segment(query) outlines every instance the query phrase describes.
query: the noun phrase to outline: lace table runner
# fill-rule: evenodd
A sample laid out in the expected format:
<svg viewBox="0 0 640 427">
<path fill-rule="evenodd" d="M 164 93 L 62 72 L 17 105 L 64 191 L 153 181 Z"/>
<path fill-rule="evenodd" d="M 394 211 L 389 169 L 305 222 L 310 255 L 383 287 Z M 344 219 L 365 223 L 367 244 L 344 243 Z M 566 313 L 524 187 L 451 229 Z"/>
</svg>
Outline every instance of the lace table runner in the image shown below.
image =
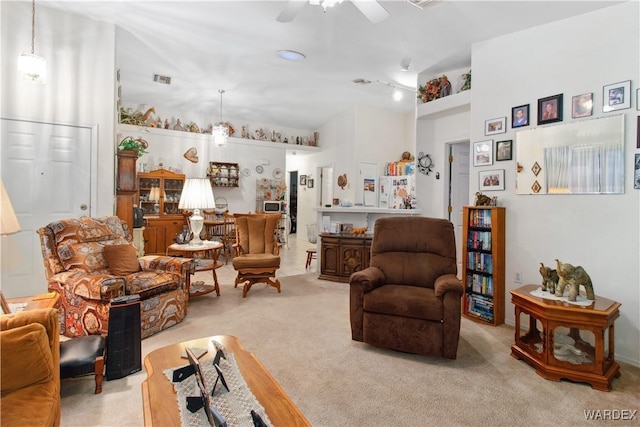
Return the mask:
<svg viewBox="0 0 640 427">
<path fill-rule="evenodd" d="M 254 427 L 253 421 L 250 413 L 253 409 L 262 419 L 266 425 L 273 426 L 264 409 L 248 387 L 237 366 L 234 354 L 225 352 L 227 359 L 221 358 L 219 366 L 230 389 L 229 393 L 219 381 L 211 398 L 211 403 L 222 416 L 226 419 L 228 427 Z M 193 413 L 186 408 L 186 396 L 200 396 L 195 374 L 180 382 L 173 383 L 176 392 L 181 418 L 181 425 L 187 427 L 205 426 L 209 425 L 205 412 L 203 408 Z M 213 364 L 213 358 L 199 360 L 209 393 L 216 382 L 217 373 Z M 171 382 L 173 377 L 173 371 L 183 366 L 164 370 L 164 374 Z M 184 366 L 188 365 L 187 360 Z M 215 343 L 218 347 L 220 343 Z"/>
</svg>

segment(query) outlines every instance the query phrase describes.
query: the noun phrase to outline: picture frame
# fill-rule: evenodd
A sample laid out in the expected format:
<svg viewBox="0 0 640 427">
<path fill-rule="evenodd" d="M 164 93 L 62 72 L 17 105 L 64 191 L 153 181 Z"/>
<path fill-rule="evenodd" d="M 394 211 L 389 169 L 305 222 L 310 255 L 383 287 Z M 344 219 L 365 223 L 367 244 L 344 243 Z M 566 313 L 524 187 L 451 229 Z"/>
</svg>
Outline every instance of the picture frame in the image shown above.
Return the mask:
<svg viewBox="0 0 640 427">
<path fill-rule="evenodd" d="M 640 149 L 640 116 L 638 116 L 637 119 L 637 144 L 636 148 L 639 149 Z"/>
<path fill-rule="evenodd" d="M 516 128 L 530 125 L 529 124 L 529 116 L 530 104 L 524 104 L 516 107 L 512 107 L 511 118 L 512 116 L 511 127 Z"/>
<path fill-rule="evenodd" d="M 550 96 L 538 99 L 538 125 L 563 121 L 563 94 L 558 94 L 556 95 Z"/>
<path fill-rule="evenodd" d="M 506 133 L 506 117 L 497 118 L 491 119 L 485 121 L 485 135 L 491 135 L 495 134 Z"/>
<path fill-rule="evenodd" d="M 578 118 L 591 116 L 593 113 L 593 93 L 586 93 L 572 97 L 572 118 Z"/>
<path fill-rule="evenodd" d="M 636 90 L 636 110 L 640 111 L 640 88 L 639 88 L 637 89 Z"/>
<path fill-rule="evenodd" d="M 302 186 L 306 186 L 307 184 L 307 175 L 300 175 L 299 180 L 299 185 Z"/>
<path fill-rule="evenodd" d="M 484 191 L 498 191 L 505 190 L 504 175 L 505 169 L 499 169 L 497 170 L 487 170 L 479 171 L 479 190 Z"/>
<path fill-rule="evenodd" d="M 631 108 L 631 81 L 629 80 L 603 86 L 603 113 Z"/>
<path fill-rule="evenodd" d="M 512 160 L 512 156 L 513 140 L 505 140 L 503 141 L 497 141 L 496 146 L 496 161 L 501 161 Z"/>
<path fill-rule="evenodd" d="M 640 189 L 640 153 L 636 153 L 635 155 L 634 162 L 634 189 Z"/>
<path fill-rule="evenodd" d="M 487 140 L 483 141 L 473 142 L 473 166 L 485 166 L 493 164 L 493 140 Z"/>
<path fill-rule="evenodd" d="M 314 188 L 314 179 L 310 178 L 311 179 L 307 179 L 307 187 L 310 188 Z"/>
</svg>

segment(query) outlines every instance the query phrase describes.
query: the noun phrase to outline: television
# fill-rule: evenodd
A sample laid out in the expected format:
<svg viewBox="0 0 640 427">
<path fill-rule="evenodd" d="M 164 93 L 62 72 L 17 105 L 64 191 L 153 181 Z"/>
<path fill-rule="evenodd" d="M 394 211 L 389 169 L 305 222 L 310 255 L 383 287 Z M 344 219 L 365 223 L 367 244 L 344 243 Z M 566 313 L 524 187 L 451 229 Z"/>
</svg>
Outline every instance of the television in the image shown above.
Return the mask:
<svg viewBox="0 0 640 427">
<path fill-rule="evenodd" d="M 283 211 L 284 209 L 284 202 L 280 201 L 265 201 L 267 200 L 263 201 L 263 209 L 261 209 L 265 212 L 278 213 Z"/>
</svg>

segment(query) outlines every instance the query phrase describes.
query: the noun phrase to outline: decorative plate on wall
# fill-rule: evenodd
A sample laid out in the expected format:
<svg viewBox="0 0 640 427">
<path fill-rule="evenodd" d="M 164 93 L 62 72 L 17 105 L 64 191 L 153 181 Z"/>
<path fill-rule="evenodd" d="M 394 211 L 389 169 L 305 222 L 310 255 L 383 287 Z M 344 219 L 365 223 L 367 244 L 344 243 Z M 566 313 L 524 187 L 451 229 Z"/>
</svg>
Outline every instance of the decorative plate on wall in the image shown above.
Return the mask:
<svg viewBox="0 0 640 427">
<path fill-rule="evenodd" d="M 241 171 L 242 175 L 246 177 L 250 176 L 251 172 L 249 168 L 243 168 Z"/>
<path fill-rule="evenodd" d="M 282 179 L 284 176 L 283 170 L 279 168 L 275 168 L 273 171 L 273 177 L 277 180 L 282 180 Z"/>
<path fill-rule="evenodd" d="M 257 165 L 255 169 L 258 174 L 262 174 L 264 170 L 262 165 Z"/>
</svg>

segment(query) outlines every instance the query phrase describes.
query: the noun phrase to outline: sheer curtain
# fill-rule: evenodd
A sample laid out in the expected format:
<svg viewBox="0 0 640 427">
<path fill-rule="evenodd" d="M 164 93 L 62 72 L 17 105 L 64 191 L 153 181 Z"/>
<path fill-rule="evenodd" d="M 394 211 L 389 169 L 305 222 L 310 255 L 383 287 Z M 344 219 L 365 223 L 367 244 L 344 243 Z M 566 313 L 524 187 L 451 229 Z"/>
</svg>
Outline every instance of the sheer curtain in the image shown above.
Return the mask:
<svg viewBox="0 0 640 427">
<path fill-rule="evenodd" d="M 623 143 L 603 143 L 582 146 L 562 147 L 553 147 L 544 149 L 547 186 L 548 194 L 571 193 L 591 194 L 598 193 L 622 193 L 624 189 L 624 172 Z"/>
<path fill-rule="evenodd" d="M 576 146 L 571 148 L 570 161 L 570 169 L 569 188 L 572 193 L 623 193 L 624 181 L 623 143 L 610 143 L 608 144 L 602 144 L 583 146 Z"/>
<path fill-rule="evenodd" d="M 567 145 L 563 147 L 557 147 L 545 148 L 544 152 L 547 190 L 549 194 L 569 193 L 569 187 L 570 153 L 570 149 Z"/>
</svg>

